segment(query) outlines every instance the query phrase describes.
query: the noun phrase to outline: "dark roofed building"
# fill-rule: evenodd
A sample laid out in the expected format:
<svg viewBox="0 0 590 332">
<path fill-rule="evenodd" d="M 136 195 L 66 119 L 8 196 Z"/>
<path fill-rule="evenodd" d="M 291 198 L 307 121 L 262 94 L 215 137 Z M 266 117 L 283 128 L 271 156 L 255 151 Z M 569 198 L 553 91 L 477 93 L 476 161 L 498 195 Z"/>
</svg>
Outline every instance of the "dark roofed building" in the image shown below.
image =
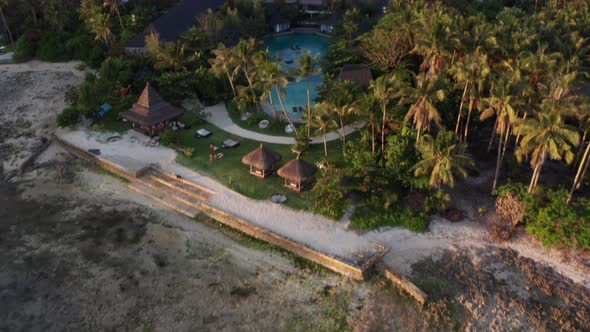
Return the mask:
<svg viewBox="0 0 590 332">
<path fill-rule="evenodd" d="M 156 136 L 162 129 L 166 127 L 167 122 L 176 119 L 185 112 L 180 108 L 173 106 L 162 99 L 148 82 L 137 102 L 133 104 L 131 109 L 121 113 L 121 117 L 131 122 L 133 126 L 133 128 L 150 136 Z"/>
<path fill-rule="evenodd" d="M 277 12 L 276 11 L 271 14 L 271 15 L 269 19 L 269 24 L 273 33 L 281 33 L 289 30 L 290 28 L 290 21 L 287 19 L 283 17 Z"/>
<path fill-rule="evenodd" d="M 175 42 L 179 39 L 181 35 L 191 27 L 196 24 L 196 17 L 205 12 L 210 8 L 214 10 L 219 9 L 226 0 L 182 0 L 177 6 L 171 9 L 158 18 L 149 25 L 146 30 L 135 37 L 128 42 L 125 48 L 127 52 L 136 53 L 143 53 L 145 49 L 145 36 L 153 32 L 158 34 L 162 42 Z"/>
<path fill-rule="evenodd" d="M 340 73 L 338 79 L 342 81 L 351 81 L 359 85 L 362 89 L 366 91 L 369 87 L 370 81 L 373 79 L 371 71 L 369 66 L 364 64 L 345 64 L 342 68 Z"/>
<path fill-rule="evenodd" d="M 282 167 L 277 172 L 279 176 L 285 179 L 285 187 L 297 191 L 301 191 L 309 180 L 315 173 L 317 169 L 314 165 L 308 163 L 298 158 L 292 160 L 287 163 Z"/>
</svg>

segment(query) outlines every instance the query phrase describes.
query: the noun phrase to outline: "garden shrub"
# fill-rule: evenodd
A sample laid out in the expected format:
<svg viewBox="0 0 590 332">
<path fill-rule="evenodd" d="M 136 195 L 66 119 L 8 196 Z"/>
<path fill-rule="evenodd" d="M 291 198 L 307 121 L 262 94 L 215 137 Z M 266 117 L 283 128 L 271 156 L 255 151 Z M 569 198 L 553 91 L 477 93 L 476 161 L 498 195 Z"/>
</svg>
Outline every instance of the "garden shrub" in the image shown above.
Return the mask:
<svg viewBox="0 0 590 332">
<path fill-rule="evenodd" d="M 339 184 L 341 175 L 339 170 L 333 169 L 326 172 L 324 176 L 320 178 L 310 191 L 306 195 L 310 202 L 310 210 L 315 213 L 318 213 L 330 218 L 337 220 L 343 216 L 346 203 L 343 191 Z"/>
<path fill-rule="evenodd" d="M 442 190 L 439 189 L 433 192 L 429 193 L 424 202 L 424 209 L 426 213 L 432 213 L 444 210 L 448 207 L 451 201 L 450 195 Z"/>
<path fill-rule="evenodd" d="M 168 128 L 166 128 L 161 132 L 159 136 L 161 145 L 170 146 L 178 144 L 179 140 L 178 136 L 176 134 L 172 129 Z"/>
<path fill-rule="evenodd" d="M 37 58 L 41 60 L 51 62 L 55 62 L 66 61 L 70 59 L 68 52 L 66 48 L 66 44 L 70 37 L 68 33 L 56 31 L 50 31 L 43 34 L 39 42 L 36 54 Z"/>
<path fill-rule="evenodd" d="M 526 225 L 527 232 L 537 236 L 544 245 L 550 246 L 582 247 L 590 250 L 590 200 L 586 198 L 579 198 L 569 204 L 565 204 L 569 192 L 565 189 L 548 189 L 532 194 L 527 193 L 526 187 L 519 183 L 510 183 L 497 189 L 496 194 L 499 200 L 512 195 L 520 200 L 524 205 L 524 216 L 523 220 Z"/>
<path fill-rule="evenodd" d="M 12 59 L 16 62 L 25 62 L 31 60 L 35 54 L 35 50 L 36 46 L 30 35 L 31 34 L 23 34 L 17 41 L 15 47 L 15 51 Z"/>
<path fill-rule="evenodd" d="M 192 158 L 192 157 L 194 153 L 194 148 L 192 147 L 187 147 L 183 149 L 183 155 L 188 158 Z"/>
<path fill-rule="evenodd" d="M 423 213 L 419 213 L 412 208 L 402 204 L 396 204 L 387 209 L 376 209 L 368 207 L 358 208 L 351 219 L 351 224 L 355 227 L 362 230 L 379 229 L 377 228 L 388 226 L 399 226 L 404 227 L 415 232 L 420 232 L 424 231 L 428 228 L 429 220 L 427 216 Z"/>
<path fill-rule="evenodd" d="M 68 127 L 76 125 L 78 123 L 80 116 L 80 110 L 72 106 L 65 108 L 61 114 L 57 117 L 57 122 L 60 127 Z"/>
</svg>

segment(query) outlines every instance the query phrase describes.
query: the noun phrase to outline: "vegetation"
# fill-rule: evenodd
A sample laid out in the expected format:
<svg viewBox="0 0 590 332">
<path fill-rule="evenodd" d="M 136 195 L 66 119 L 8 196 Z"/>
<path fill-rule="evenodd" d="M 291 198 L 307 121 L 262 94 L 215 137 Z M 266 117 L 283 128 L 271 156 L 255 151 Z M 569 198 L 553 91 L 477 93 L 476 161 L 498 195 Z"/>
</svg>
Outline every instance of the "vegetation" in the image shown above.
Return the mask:
<svg viewBox="0 0 590 332">
<path fill-rule="evenodd" d="M 26 2 L 28 6 L 0 6 L 3 15 L 17 18 L 12 36 L 17 41 L 15 59 L 22 62 L 35 57 L 49 61 L 80 59 L 98 69 L 96 75 L 90 74 L 70 98 L 70 105 L 58 119 L 61 126 L 72 126 L 83 116 L 92 119 L 98 129 L 121 129 L 121 123 L 116 121 L 119 112 L 129 107 L 149 79 L 165 99 L 179 106 L 186 99 L 198 98 L 205 106 L 228 100 L 232 120 L 255 131 L 261 118 L 270 120 L 269 133 L 282 134 L 285 124 L 291 124 L 304 160 L 331 162 L 332 171 L 318 173 L 313 189 L 305 195 L 288 193 L 290 206 L 303 207 L 312 201 L 311 210 L 339 219 L 351 193 L 359 194 L 362 202 L 354 218 L 359 229 L 399 224 L 416 230 L 425 228 L 423 213 L 431 213 L 450 205 L 448 191 L 475 164 L 470 152 L 487 151 L 494 154 L 496 162 L 492 191 L 510 178 L 530 177 L 526 195 L 533 197 L 541 186 L 548 189 L 544 202 L 527 213 L 527 228 L 548 243 L 570 236 L 569 244 L 585 243 L 581 191 L 590 161 L 588 98 L 579 94 L 576 88 L 587 79 L 590 62 L 590 5 L 587 0 L 557 1 L 410 1 L 390 1 L 387 13 L 365 33 L 361 27 L 375 18 L 368 8 L 343 7 L 339 2 L 329 2 L 326 10 L 345 9 L 345 14 L 334 28 L 330 48 L 321 60 L 309 52 L 297 57 L 298 69 L 291 72 L 270 56 L 258 40 L 267 32 L 265 16 L 268 6 L 259 1 L 229 1 L 218 11 L 209 11 L 197 17 L 197 24 L 174 43 L 163 43 L 156 34 L 147 38 L 148 59 L 122 55 L 123 44 L 172 2 L 147 0 L 139 2 L 85 0 L 78 1 L 58 1 L 62 6 L 49 6 L 56 1 Z M 250 197 L 266 199 L 270 191 L 282 190 L 280 179 L 254 180 L 240 167 L 240 156 L 258 143 L 224 135 L 242 142 L 242 147 L 211 163 L 205 153 L 208 142 L 195 140 L 189 133 L 164 133 L 167 144 L 177 144 L 184 153 L 180 161 L 203 171 Z M 317 100 L 311 101 L 308 84 L 304 124 L 297 129 L 284 105 L 286 88 L 293 80 L 305 81 L 321 71 L 324 78 Z M 374 77 L 366 91 L 352 82 L 335 80 L 343 64 L 369 63 Z M 573 183 L 560 183 L 571 188 L 564 198 L 562 190 L 544 186 L 548 164 L 571 174 Z M 342 132 L 357 120 L 367 123 L 359 135 L 328 143 L 325 138 L 328 131 L 338 129 Z M 402 204 L 409 193 L 421 191 L 423 211 L 414 211 Z M 295 22 L 301 17 L 292 5 L 281 3 L 271 6 Z M 106 101 L 115 108 L 101 119 L 96 111 Z M 324 136 L 324 144 L 307 146 L 309 136 Z M 559 223 L 571 229 L 548 234 L 551 223 Z M 288 146 L 271 146 L 287 158 L 291 153 Z M 530 165 L 530 174 L 523 174 L 514 161 Z M 270 118 L 261 111 L 267 102 L 272 114 Z M 244 112 L 251 113 L 248 120 L 239 119 Z M 502 172 L 509 163 L 515 172 Z"/>
</svg>

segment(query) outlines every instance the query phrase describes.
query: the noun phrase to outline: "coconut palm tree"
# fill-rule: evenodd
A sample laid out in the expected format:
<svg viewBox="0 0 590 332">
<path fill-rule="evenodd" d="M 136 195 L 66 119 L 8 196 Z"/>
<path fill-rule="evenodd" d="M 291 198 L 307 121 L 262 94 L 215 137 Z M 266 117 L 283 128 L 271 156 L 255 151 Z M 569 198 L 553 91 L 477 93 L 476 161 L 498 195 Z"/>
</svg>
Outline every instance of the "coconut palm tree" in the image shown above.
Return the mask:
<svg viewBox="0 0 590 332">
<path fill-rule="evenodd" d="M 455 134 L 451 131 L 442 130 L 438 134 L 436 138 L 426 134 L 417 146 L 418 150 L 421 154 L 422 160 L 412 167 L 415 176 L 420 176 L 429 175 L 429 187 L 432 189 L 440 189 L 443 185 L 447 185 L 452 188 L 455 183 L 455 173 L 464 177 L 467 176 L 466 166 L 471 166 L 474 164 L 472 159 L 466 153 L 466 144 L 456 142 Z"/>
<path fill-rule="evenodd" d="M 122 31 L 124 28 L 120 13 L 120 8 L 122 5 L 122 1 L 120 0 L 104 0 L 103 5 L 104 8 L 108 8 L 110 15 L 118 14 L 117 15 L 120 23 L 121 29 Z"/>
<path fill-rule="evenodd" d="M 508 80 L 503 80 L 497 84 L 492 96 L 484 99 L 483 102 L 486 108 L 481 113 L 480 118 L 482 121 L 494 116 L 496 117 L 495 132 L 499 135 L 498 142 L 497 159 L 495 173 L 492 187 L 492 191 L 496 189 L 503 156 L 509 135 L 510 135 L 510 127 L 516 118 L 515 106 L 520 105 L 520 100 L 511 90 L 511 86 Z"/>
<path fill-rule="evenodd" d="M 460 140 L 467 140 L 470 119 L 473 110 L 477 107 L 477 103 L 483 92 L 484 85 L 486 78 L 490 73 L 490 68 L 488 64 L 488 59 L 487 55 L 483 53 L 479 46 L 474 51 L 466 55 L 454 64 L 451 68 L 451 72 L 457 82 L 464 86 L 456 124 L 455 133 L 459 135 L 459 131 L 464 103 L 467 98 L 469 101 L 468 112 L 463 133 L 460 134 Z"/>
<path fill-rule="evenodd" d="M 257 45 L 257 41 L 253 38 L 239 40 L 241 41 L 234 47 L 236 60 L 245 76 L 249 86 L 252 88 L 254 84 L 253 75 L 255 75 L 255 71 L 252 65 L 252 61 L 251 57 L 254 53 L 256 49 Z"/>
<path fill-rule="evenodd" d="M 414 129 L 417 130 L 417 134 L 416 143 L 419 144 L 421 132 L 430 131 L 432 121 L 439 126 L 441 125 L 441 117 L 436 106 L 436 102 L 444 101 L 445 97 L 444 90 L 437 88 L 435 82 L 431 81 L 425 73 L 420 73 L 416 78 L 416 86 L 408 89 L 405 93 L 405 98 L 409 100 L 411 104 L 409 110 L 404 119 L 404 121 L 412 120 Z"/>
<path fill-rule="evenodd" d="M 349 81 L 338 81 L 330 88 L 327 99 L 334 107 L 334 111 L 338 116 L 341 129 L 341 133 L 343 144 L 343 148 L 346 141 L 346 136 L 344 118 L 350 115 L 359 113 L 356 104 L 360 90 L 357 85 Z"/>
<path fill-rule="evenodd" d="M 92 25 L 92 31 L 96 34 L 95 39 L 103 42 L 108 47 L 112 42 L 112 32 L 110 26 L 110 16 L 100 13 L 94 17 L 94 21 Z"/>
<path fill-rule="evenodd" d="M 288 83 L 288 79 L 284 72 L 283 67 L 278 63 L 270 61 L 266 70 L 264 74 L 268 77 L 268 81 L 274 86 L 277 93 L 278 100 L 284 115 L 289 124 L 295 129 L 295 127 L 285 108 L 282 96 L 286 95 L 285 88 Z M 297 137 L 298 135 L 297 130 L 294 130 Z"/>
<path fill-rule="evenodd" d="M 360 102 L 359 108 L 363 114 L 368 117 L 368 124 L 371 129 L 371 149 L 373 155 L 376 151 L 376 127 L 381 123 L 378 119 L 378 115 L 381 111 L 380 102 L 379 98 L 372 93 L 368 93 L 363 96 Z"/>
<path fill-rule="evenodd" d="M 272 71 L 272 65 L 273 61 L 271 60 L 267 49 L 263 51 L 259 51 L 252 57 L 254 65 L 257 69 L 256 76 L 256 84 L 261 92 L 260 101 L 264 103 L 268 100 L 274 115 L 275 119 L 278 119 L 279 115 L 277 111 L 273 96 L 273 89 L 274 85 L 273 78 L 266 73 L 271 69 Z"/>
<path fill-rule="evenodd" d="M 216 56 L 210 59 L 209 62 L 211 66 L 210 70 L 216 77 L 220 78 L 225 75 L 227 78 L 231 87 L 234 97 L 237 96 L 237 92 L 234 83 L 238 67 L 238 65 L 232 49 L 225 47 L 221 42 L 217 48 L 211 52 Z"/>
<path fill-rule="evenodd" d="M 521 130 L 524 135 L 516 151 L 516 157 L 520 162 L 523 156 L 532 153 L 530 162 L 533 169 L 533 174 L 528 189 L 529 194 L 536 187 L 543 167 L 547 159 L 558 160 L 565 160 L 568 164 L 572 162 L 574 158 L 574 154 L 571 146 L 579 144 L 579 135 L 576 128 L 565 124 L 563 114 L 556 106 L 555 100 L 550 99 L 546 99 L 541 106 L 542 111 L 537 113 L 536 116 L 520 121 L 517 125 L 517 129 Z"/>
<path fill-rule="evenodd" d="M 308 51 L 296 57 L 296 61 L 299 68 L 295 69 L 295 73 L 299 80 L 306 80 L 307 107 L 307 118 L 312 119 L 311 112 L 310 84 L 310 78 L 315 75 L 319 74 L 321 72 L 321 68 L 319 66 L 319 55 L 312 56 L 311 52 Z M 310 137 L 311 126 L 308 120 L 307 131 L 307 137 Z"/>
<path fill-rule="evenodd" d="M 313 116 L 310 121 L 316 129 L 320 132 L 323 137 L 324 153 L 326 158 L 328 156 L 327 141 L 326 136 L 327 130 L 334 127 L 338 126 L 333 116 L 333 112 L 334 106 L 326 102 L 320 102 L 315 105 L 314 108 Z"/>
</svg>

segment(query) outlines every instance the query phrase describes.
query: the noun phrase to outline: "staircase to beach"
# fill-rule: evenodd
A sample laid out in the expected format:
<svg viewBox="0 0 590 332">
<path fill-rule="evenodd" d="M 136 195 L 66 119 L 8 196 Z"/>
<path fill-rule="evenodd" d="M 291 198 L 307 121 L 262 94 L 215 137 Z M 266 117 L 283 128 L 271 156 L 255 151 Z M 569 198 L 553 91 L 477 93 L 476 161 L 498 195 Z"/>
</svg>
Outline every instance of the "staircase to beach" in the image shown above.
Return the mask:
<svg viewBox="0 0 590 332">
<path fill-rule="evenodd" d="M 130 189 L 143 195 L 163 206 L 172 209 L 189 217 L 193 218 L 202 211 L 201 204 L 209 199 L 213 195 L 212 191 L 187 180 L 178 179 L 173 175 L 164 172 L 153 167 L 151 167 L 129 184 Z"/>
</svg>

